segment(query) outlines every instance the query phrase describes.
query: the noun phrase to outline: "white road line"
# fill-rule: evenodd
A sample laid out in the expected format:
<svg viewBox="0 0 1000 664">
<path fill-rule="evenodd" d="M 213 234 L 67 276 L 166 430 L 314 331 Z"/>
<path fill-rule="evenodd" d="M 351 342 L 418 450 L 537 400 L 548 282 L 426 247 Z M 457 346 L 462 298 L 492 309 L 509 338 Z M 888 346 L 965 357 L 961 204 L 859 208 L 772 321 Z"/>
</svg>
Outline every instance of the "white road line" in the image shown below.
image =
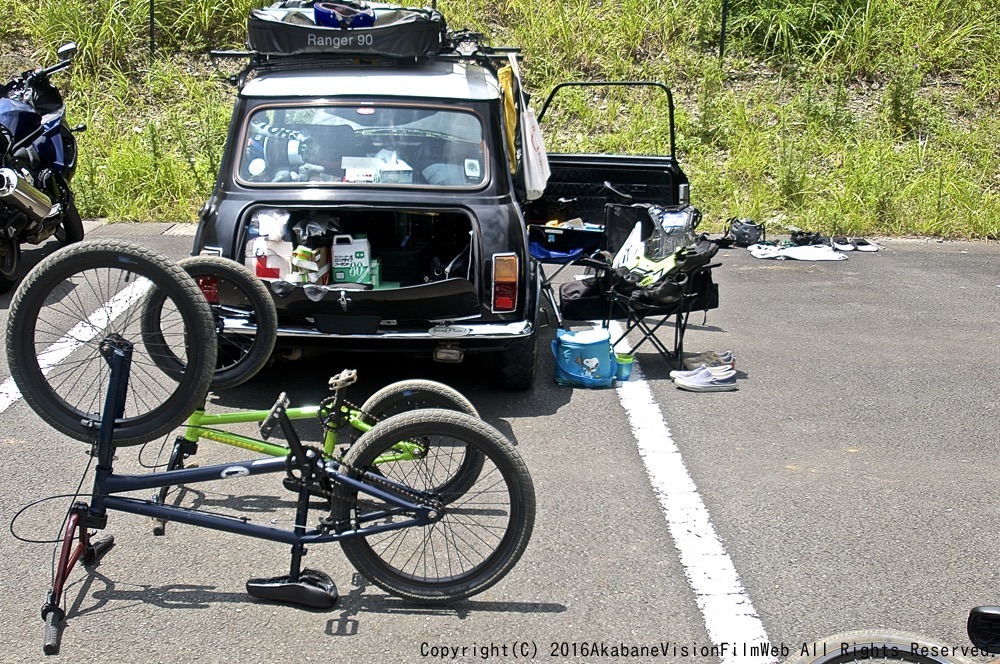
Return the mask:
<svg viewBox="0 0 1000 664">
<path fill-rule="evenodd" d="M 630 381 L 617 383 L 617 394 L 628 416 L 638 449 L 660 504 L 688 581 L 694 593 L 709 636 L 718 649 L 722 662 L 775 662 L 774 658 L 767 656 L 750 656 L 751 646 L 769 643 L 767 635 L 731 559 L 717 536 L 706 507 L 671 435 L 663 414 L 643 376 L 639 362 L 634 361 Z M 612 321 L 611 335 L 614 339 L 621 334 L 621 326 Z"/>
<path fill-rule="evenodd" d="M 21 394 L 14 382 L 12 378 L 7 378 L 0 386 L 0 414 L 14 403 L 21 398 Z"/>
<path fill-rule="evenodd" d="M 38 355 L 39 363 L 43 375 L 47 375 L 51 369 L 78 348 L 92 340 L 123 313 L 139 301 L 151 286 L 151 282 L 144 278 L 139 278 L 120 291 L 115 296 L 92 313 L 86 321 L 80 321 L 68 332 Z M 0 414 L 21 398 L 21 394 L 13 379 L 8 377 L 0 386 Z"/>
</svg>

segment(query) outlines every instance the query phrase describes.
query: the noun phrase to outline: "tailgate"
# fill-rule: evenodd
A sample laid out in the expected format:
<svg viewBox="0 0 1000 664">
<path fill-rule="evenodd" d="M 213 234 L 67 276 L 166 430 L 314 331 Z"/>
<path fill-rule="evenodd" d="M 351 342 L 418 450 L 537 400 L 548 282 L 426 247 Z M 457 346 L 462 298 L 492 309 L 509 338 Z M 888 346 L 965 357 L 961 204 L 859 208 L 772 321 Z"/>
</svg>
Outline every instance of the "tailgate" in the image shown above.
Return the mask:
<svg viewBox="0 0 1000 664">
<path fill-rule="evenodd" d="M 603 88 L 619 96 L 640 97 L 643 104 L 657 103 L 665 110 L 667 126 L 665 133 L 667 146 L 657 146 L 655 154 L 613 154 L 590 149 L 591 141 L 587 141 L 588 152 L 559 153 L 546 135 L 548 158 L 551 174 L 543 196 L 525 207 L 529 222 L 540 223 L 578 219 L 590 224 L 603 224 L 605 203 L 649 203 L 667 207 L 689 205 L 689 183 L 674 154 L 674 113 L 672 93 L 664 84 L 651 81 L 573 81 L 559 84 L 551 92 L 539 112 L 539 120 L 544 131 L 546 113 L 558 114 L 556 126 L 573 127 L 574 119 L 579 119 L 578 129 L 586 129 L 593 118 L 586 120 L 577 118 L 578 109 L 591 109 L 599 105 L 593 89 Z M 617 128 L 609 121 L 606 129 L 613 134 Z"/>
</svg>

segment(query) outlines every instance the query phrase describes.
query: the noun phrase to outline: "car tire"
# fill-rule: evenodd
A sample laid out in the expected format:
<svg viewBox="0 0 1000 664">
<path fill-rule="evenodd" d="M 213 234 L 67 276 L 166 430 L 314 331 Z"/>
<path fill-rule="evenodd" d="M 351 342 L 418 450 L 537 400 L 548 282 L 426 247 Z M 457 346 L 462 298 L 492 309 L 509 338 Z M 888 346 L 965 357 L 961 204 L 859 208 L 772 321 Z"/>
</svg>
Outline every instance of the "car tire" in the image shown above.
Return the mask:
<svg viewBox="0 0 1000 664">
<path fill-rule="evenodd" d="M 508 349 L 496 353 L 494 360 L 495 383 L 502 388 L 512 390 L 528 390 L 533 386 L 535 372 L 537 332 L 533 332 L 530 336 L 517 342 Z"/>
</svg>

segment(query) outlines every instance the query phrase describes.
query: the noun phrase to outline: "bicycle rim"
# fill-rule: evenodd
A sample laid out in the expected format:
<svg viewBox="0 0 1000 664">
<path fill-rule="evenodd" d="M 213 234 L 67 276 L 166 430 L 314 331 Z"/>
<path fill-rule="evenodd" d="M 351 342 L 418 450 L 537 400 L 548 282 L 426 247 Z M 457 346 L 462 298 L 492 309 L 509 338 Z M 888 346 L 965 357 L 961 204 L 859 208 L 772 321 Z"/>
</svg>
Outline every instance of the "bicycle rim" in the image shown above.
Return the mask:
<svg viewBox="0 0 1000 664">
<path fill-rule="evenodd" d="M 276 342 L 278 321 L 275 306 L 265 286 L 243 266 L 227 259 L 215 256 L 194 256 L 176 263 L 194 278 L 212 311 L 218 345 L 217 358 L 211 384 L 213 390 L 229 389 L 248 381 L 262 369 L 269 360 Z M 176 334 L 177 317 L 163 317 L 163 297 L 149 297 L 142 316 L 142 328 L 149 347 L 151 357 L 164 372 L 176 375 L 184 371 L 185 361 L 174 354 L 170 345 L 162 342 L 163 335 Z"/>
<path fill-rule="evenodd" d="M 210 310 L 191 278 L 168 259 L 150 250 L 121 241 L 104 240 L 72 244 L 51 254 L 26 276 L 11 305 L 6 342 L 11 374 L 28 404 L 51 426 L 73 438 L 90 443 L 95 438 L 108 388 L 111 369 L 100 350 L 107 341 L 131 346 L 131 366 L 123 415 L 117 419 L 112 441 L 117 445 L 136 445 L 161 436 L 176 426 L 204 401 L 216 352 Z M 141 311 L 150 295 L 162 296 L 164 316 L 175 320 L 179 332 L 161 339 L 179 357 L 185 358 L 192 370 L 173 375 L 161 370 L 151 358 L 140 325 Z"/>
<path fill-rule="evenodd" d="M 510 571 L 526 548 L 533 527 L 535 508 L 534 490 L 525 465 L 508 441 L 497 431 L 480 420 L 454 411 L 427 409 L 406 412 L 387 419 L 362 436 L 349 451 L 344 462 L 356 470 L 364 469 L 420 492 L 431 494 L 456 472 L 453 466 L 464 459 L 469 446 L 483 455 L 483 465 L 474 483 L 459 495 L 434 495 L 443 517 L 425 526 L 416 526 L 340 542 L 350 562 L 370 581 L 391 593 L 421 603 L 448 603 L 474 595 L 492 586 Z M 334 520 L 346 528 L 352 526 L 352 518 L 360 518 L 362 526 L 391 523 L 408 517 L 393 513 L 390 506 L 361 492 L 345 491 L 333 503 Z M 390 452 L 396 442 L 427 436 L 434 441 L 424 459 L 373 464 Z M 380 518 L 364 523 L 366 515 L 382 513 Z"/>
</svg>

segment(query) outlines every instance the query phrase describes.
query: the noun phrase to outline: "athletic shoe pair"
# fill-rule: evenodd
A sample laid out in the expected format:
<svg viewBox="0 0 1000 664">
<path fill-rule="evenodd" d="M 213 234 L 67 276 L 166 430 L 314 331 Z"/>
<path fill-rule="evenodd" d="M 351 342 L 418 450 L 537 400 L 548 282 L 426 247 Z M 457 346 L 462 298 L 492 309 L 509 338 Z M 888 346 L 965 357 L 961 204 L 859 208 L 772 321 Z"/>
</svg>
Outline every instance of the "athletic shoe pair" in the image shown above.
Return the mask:
<svg viewBox="0 0 1000 664">
<path fill-rule="evenodd" d="M 686 379 L 702 373 L 707 370 L 715 376 L 726 377 L 730 374 L 735 374 L 735 370 L 728 364 L 713 366 L 703 363 L 696 368 L 689 370 L 674 370 L 669 373 L 670 379 L 682 378 Z"/>
<path fill-rule="evenodd" d="M 725 367 L 731 369 L 735 368 L 735 359 L 732 351 L 725 351 L 721 353 L 717 353 L 713 351 L 709 351 L 692 357 L 687 358 L 682 362 L 686 370 L 697 370 L 703 365 L 710 367 Z"/>
<path fill-rule="evenodd" d="M 737 389 L 736 380 L 736 372 L 728 365 L 713 367 L 703 364 L 697 369 L 689 371 L 672 371 L 670 375 L 676 386 L 687 391 L 702 392 L 733 391 Z"/>
<path fill-rule="evenodd" d="M 879 250 L 878 246 L 874 243 L 862 238 L 848 238 L 842 237 L 834 237 L 831 242 L 833 248 L 842 251 L 848 251 L 875 252 Z"/>
</svg>

